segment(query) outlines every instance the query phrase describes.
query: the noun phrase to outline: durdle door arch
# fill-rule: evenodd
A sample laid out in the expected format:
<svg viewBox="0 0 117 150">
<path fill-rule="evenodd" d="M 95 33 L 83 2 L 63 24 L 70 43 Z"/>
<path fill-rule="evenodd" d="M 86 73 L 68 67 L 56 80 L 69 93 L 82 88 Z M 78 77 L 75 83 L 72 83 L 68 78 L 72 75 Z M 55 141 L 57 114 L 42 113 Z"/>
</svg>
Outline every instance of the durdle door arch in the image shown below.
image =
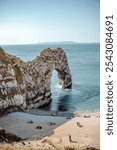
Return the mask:
<svg viewBox="0 0 117 150">
<path fill-rule="evenodd" d="M 68 64 L 67 57 L 64 51 L 60 48 L 52 49 L 48 48 L 43 50 L 40 54 L 40 56 L 38 56 L 32 61 L 25 62 L 15 56 L 8 54 L 1 48 L 0 49 L 0 108 L 1 110 L 6 108 L 10 106 L 19 106 L 25 109 L 37 108 L 46 104 L 50 102 L 51 100 L 51 83 L 52 71 L 55 70 L 58 72 L 58 77 L 61 81 L 62 87 L 64 89 L 71 89 L 72 87 L 72 80 L 70 70 Z"/>
</svg>

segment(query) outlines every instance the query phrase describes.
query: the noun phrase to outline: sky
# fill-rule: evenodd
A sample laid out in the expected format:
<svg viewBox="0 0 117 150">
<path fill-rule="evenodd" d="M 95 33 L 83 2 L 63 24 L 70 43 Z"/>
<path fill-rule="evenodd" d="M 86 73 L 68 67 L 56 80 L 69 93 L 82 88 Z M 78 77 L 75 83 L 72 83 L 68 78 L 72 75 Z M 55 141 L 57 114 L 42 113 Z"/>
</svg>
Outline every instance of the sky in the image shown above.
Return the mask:
<svg viewBox="0 0 117 150">
<path fill-rule="evenodd" d="M 100 26 L 100 4 L 99 0 L 0 0 L 0 44 L 27 44 L 32 43 L 49 42 L 68 41 L 72 41 L 82 43 L 92 43 L 99 42 Z"/>
</svg>

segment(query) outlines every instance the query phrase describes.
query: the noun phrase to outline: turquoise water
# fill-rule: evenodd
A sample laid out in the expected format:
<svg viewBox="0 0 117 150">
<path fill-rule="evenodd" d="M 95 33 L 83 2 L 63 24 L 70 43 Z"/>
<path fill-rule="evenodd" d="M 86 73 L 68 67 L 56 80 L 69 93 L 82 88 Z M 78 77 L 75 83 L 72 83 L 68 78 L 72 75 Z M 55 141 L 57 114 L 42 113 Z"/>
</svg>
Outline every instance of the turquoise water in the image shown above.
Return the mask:
<svg viewBox="0 0 117 150">
<path fill-rule="evenodd" d="M 51 79 L 52 85 L 51 83 L 52 91 L 52 99 L 53 97 L 52 103 L 45 108 L 46 109 L 50 110 L 71 111 L 69 112 L 76 111 L 98 111 L 100 107 L 100 45 L 98 44 L 82 44 L 62 45 L 42 45 L 37 44 L 33 45 L 7 45 L 1 46 L 5 51 L 9 53 L 17 56 L 26 61 L 34 59 L 43 49 L 49 47 L 51 48 L 60 47 L 64 49 L 68 57 L 69 66 L 71 71 L 72 76 L 73 86 L 72 90 L 62 90 L 58 84 L 57 72 L 53 70 L 52 81 Z"/>
</svg>

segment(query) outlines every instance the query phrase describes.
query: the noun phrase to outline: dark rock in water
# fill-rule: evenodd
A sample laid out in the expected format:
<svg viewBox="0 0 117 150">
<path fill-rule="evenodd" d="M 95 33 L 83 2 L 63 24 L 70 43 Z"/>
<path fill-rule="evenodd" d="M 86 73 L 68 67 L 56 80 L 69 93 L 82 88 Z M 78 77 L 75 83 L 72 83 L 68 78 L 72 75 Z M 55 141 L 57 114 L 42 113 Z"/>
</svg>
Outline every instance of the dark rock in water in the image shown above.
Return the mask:
<svg viewBox="0 0 117 150">
<path fill-rule="evenodd" d="M 56 123 L 54 122 L 49 122 L 47 123 L 51 126 L 52 125 L 56 125 Z"/>
<path fill-rule="evenodd" d="M 70 115 L 69 117 L 65 118 L 68 120 L 71 119 Z"/>
<path fill-rule="evenodd" d="M 32 124 L 33 122 L 34 121 L 30 120 L 26 123 L 28 123 Z"/>
<path fill-rule="evenodd" d="M 61 111 L 66 111 L 68 110 L 61 105 L 59 105 L 58 110 Z"/>
<path fill-rule="evenodd" d="M 36 129 L 42 129 L 42 127 L 41 126 L 37 126 Z"/>
<path fill-rule="evenodd" d="M 72 88 L 72 81 L 70 71 L 68 64 L 67 57 L 64 51 L 60 48 L 52 49 L 48 48 L 43 50 L 40 54 L 40 56 L 38 56 L 32 61 L 25 62 L 15 56 L 11 55 L 7 53 L 1 48 L 0 49 L 0 111 L 5 108 L 9 107 L 10 106 L 19 106 L 25 109 L 37 108 L 41 106 L 47 105 L 51 100 L 51 82 L 52 72 L 54 68 L 58 73 L 58 77 L 61 81 L 62 87 L 63 89 Z"/>
</svg>

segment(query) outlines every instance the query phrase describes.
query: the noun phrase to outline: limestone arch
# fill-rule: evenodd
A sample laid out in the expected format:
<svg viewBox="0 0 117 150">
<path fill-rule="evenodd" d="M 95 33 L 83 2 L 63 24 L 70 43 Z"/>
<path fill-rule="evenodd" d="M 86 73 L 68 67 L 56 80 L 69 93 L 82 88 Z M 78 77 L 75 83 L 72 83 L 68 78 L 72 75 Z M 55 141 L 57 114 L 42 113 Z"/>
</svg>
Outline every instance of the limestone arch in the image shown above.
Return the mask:
<svg viewBox="0 0 117 150">
<path fill-rule="evenodd" d="M 40 54 L 41 55 L 36 57 L 33 61 L 25 62 L 15 56 L 5 53 L 3 49 L 0 49 L 0 56 L 1 54 L 0 60 L 0 64 L 1 68 L 0 73 L 0 109 L 5 108 L 11 106 L 20 106 L 23 108 L 37 108 L 46 104 L 50 102 L 51 100 L 51 83 L 52 71 L 55 70 L 58 72 L 58 77 L 62 82 L 62 87 L 63 89 L 72 88 L 72 80 L 67 58 L 67 57 L 64 51 L 60 48 L 53 49 L 49 48 L 43 50 Z"/>
<path fill-rule="evenodd" d="M 56 70 L 58 74 L 58 78 L 61 80 L 62 84 L 62 88 L 65 89 L 71 89 L 72 87 L 72 80 L 70 71 L 67 58 L 66 53 L 60 48 L 52 49 L 48 48 L 46 49 L 45 49 L 41 52 L 40 57 L 42 57 L 44 61 L 45 60 L 49 60 L 45 63 L 49 64 L 47 63 L 51 64 L 51 71 L 54 70 Z M 52 77 L 52 74 L 51 75 Z"/>
</svg>

